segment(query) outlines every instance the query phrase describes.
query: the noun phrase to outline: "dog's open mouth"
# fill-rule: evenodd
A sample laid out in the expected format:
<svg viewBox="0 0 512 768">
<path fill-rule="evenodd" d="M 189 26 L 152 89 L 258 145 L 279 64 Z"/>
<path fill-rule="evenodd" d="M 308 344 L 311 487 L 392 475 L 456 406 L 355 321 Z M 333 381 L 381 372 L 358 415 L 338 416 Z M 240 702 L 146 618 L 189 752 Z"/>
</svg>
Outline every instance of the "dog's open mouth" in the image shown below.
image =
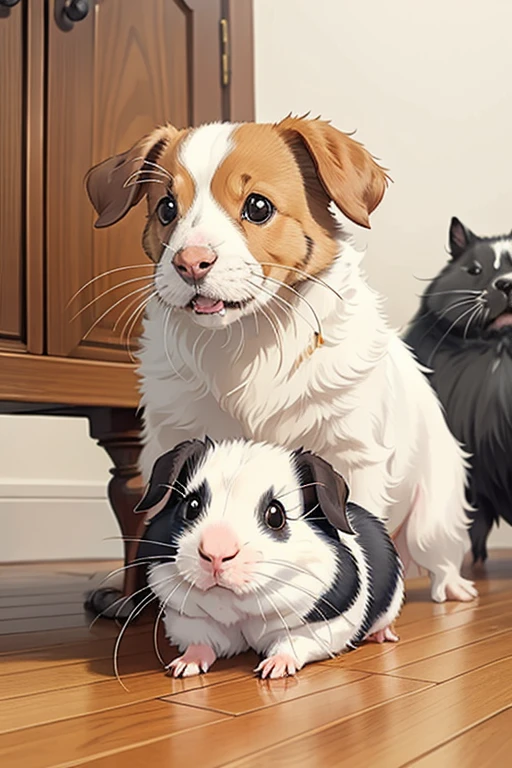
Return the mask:
<svg viewBox="0 0 512 768">
<path fill-rule="evenodd" d="M 225 315 L 227 309 L 241 309 L 246 306 L 250 299 L 238 302 L 226 301 L 204 296 L 198 294 L 189 302 L 189 307 L 197 314 L 210 314 Z"/>
<path fill-rule="evenodd" d="M 508 309 L 492 321 L 489 326 L 489 329 L 494 330 L 499 330 L 503 328 L 512 326 L 512 310 Z"/>
</svg>

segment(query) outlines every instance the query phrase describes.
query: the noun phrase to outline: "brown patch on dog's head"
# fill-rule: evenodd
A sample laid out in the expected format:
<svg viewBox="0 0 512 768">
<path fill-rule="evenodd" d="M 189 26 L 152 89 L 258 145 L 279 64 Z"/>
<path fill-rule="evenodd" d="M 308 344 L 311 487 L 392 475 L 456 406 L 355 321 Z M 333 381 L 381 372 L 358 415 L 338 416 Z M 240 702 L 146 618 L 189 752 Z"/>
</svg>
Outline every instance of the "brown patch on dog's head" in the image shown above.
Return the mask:
<svg viewBox="0 0 512 768">
<path fill-rule="evenodd" d="M 217 201 L 243 229 L 251 253 L 261 263 L 264 273 L 287 283 L 294 283 L 302 279 L 295 269 L 314 275 L 330 265 L 339 249 L 336 239 L 339 227 L 328 207 L 332 201 L 356 223 L 369 227 L 368 216 L 382 198 L 386 184 L 386 175 L 361 145 L 323 122 L 288 117 L 279 124 L 243 124 L 233 134 L 234 148 L 220 165 L 212 180 L 212 193 Z M 271 218 L 262 225 L 255 225 L 242 216 L 247 197 L 254 193 L 265 196 L 276 209 Z"/>
<path fill-rule="evenodd" d="M 157 204 L 168 192 L 172 192 L 178 200 L 180 215 L 184 215 L 192 203 L 195 192 L 194 183 L 187 171 L 180 164 L 178 158 L 179 147 L 189 131 L 176 129 L 170 124 L 157 129 L 140 140 L 127 151 L 113 156 L 92 167 L 86 177 L 86 186 L 89 197 L 98 215 L 95 228 L 108 227 L 122 219 L 130 209 L 146 197 L 148 205 L 148 221 L 143 236 L 144 249 L 150 258 L 157 262 L 162 249 L 161 243 L 168 228 L 163 226 L 154 215 Z"/>
</svg>

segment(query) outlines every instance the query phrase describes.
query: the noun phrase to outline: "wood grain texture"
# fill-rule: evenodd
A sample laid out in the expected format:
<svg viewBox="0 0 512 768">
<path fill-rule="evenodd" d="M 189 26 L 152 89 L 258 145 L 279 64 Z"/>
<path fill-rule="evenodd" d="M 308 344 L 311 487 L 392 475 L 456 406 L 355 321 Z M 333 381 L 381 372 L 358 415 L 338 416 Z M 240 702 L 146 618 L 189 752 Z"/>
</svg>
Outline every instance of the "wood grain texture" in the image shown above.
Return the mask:
<svg viewBox="0 0 512 768">
<path fill-rule="evenodd" d="M 137 408 L 139 400 L 137 377 L 133 366 L 126 364 L 92 361 L 85 361 L 53 357 L 17 354 L 2 354 L 0 358 L 0 400 L 24 402 L 90 406 L 109 406 Z"/>
<path fill-rule="evenodd" d="M 360 712 L 401 696 L 408 700 L 411 694 L 424 688 L 425 684 L 388 677 L 376 677 L 365 679 L 314 694 L 305 698 L 293 700 L 237 717 L 225 722 L 202 728 L 195 734 L 193 739 L 177 736 L 172 739 L 164 738 L 147 745 L 127 752 L 125 758 L 131 768 L 142 768 L 148 765 L 171 765 L 175 768 L 199 765 L 203 768 L 227 765 L 229 761 L 254 752 L 260 753 L 265 748 L 334 722 L 338 724 Z M 93 768 L 115 768 L 115 756 L 91 762 Z M 340 764 L 334 759 L 332 763 L 317 762 L 315 766 Z M 260 757 L 259 767 L 272 764 Z M 295 765 L 303 765 L 302 759 L 296 759 Z M 407 681 L 408 687 L 402 686 Z M 279 761 L 273 764 L 280 766 Z"/>
<path fill-rule="evenodd" d="M 417 692 L 358 716 L 344 723 L 343 729 L 335 725 L 280 745 L 276 748 L 228 765 L 258 766 L 272 764 L 285 768 L 299 765 L 304 766 L 335 765 L 339 755 L 343 755 L 343 760 L 356 768 L 388 768 L 402 765 L 419 757 L 443 742 L 453 738 L 510 705 L 512 694 L 512 658 L 505 660 L 429 689 Z"/>
<path fill-rule="evenodd" d="M 128 311 L 116 331 L 113 326 L 130 303 L 121 299 L 150 283 L 151 270 L 117 272 L 92 283 L 74 304 L 72 313 L 66 311 L 66 303 L 80 287 L 108 270 L 140 264 L 149 265 L 140 245 L 145 219 L 145 202 L 115 227 L 93 231 L 94 212 L 85 194 L 83 179 L 90 166 L 128 148 L 157 126 L 169 121 L 180 127 L 221 118 L 218 23 L 220 18 L 220 0 L 144 0 L 111 0 L 94 4 L 94 10 L 70 32 L 62 32 L 54 23 L 49 26 L 48 145 L 48 349 L 51 354 L 123 361 L 129 360 L 119 334 L 132 313 Z M 75 311 L 94 301 L 74 322 L 70 322 Z M 144 291 L 133 296 L 134 300 L 144 298 Z M 111 291 L 126 280 L 135 281 Z M 119 300 L 119 306 L 108 311 Z"/>
<path fill-rule="evenodd" d="M 119 628 L 107 621 L 96 622 L 89 637 L 87 626 L 0 636 L 0 765 L 15 768 L 61 768 L 82 765 L 94 768 L 168 766 L 175 768 L 231 766 L 292 766 L 302 768 L 344 765 L 383 768 L 418 766 L 498 768 L 509 764 L 512 690 L 512 647 L 509 621 L 512 613 L 512 552 L 493 553 L 485 572 L 475 571 L 481 597 L 471 605 L 435 605 L 428 600 L 429 586 L 423 579 L 409 583 L 408 593 L 414 595 L 398 621 L 399 645 L 368 644 L 338 659 L 306 666 L 295 678 L 265 682 L 254 678 L 255 654 L 217 661 L 208 674 L 177 681 L 160 671 L 152 646 L 152 612 L 127 631 L 120 652 L 120 667 L 128 692 L 113 678 L 111 653 Z M 35 622 L 72 617 L 80 601 L 77 591 L 98 583 L 104 573 L 118 564 L 54 563 L 43 565 L 0 565 L 0 605 L 33 628 Z M 160 632 L 159 644 L 166 660 L 176 654 Z M 34 595 L 44 600 L 45 590 L 63 601 L 34 602 Z"/>
<path fill-rule="evenodd" d="M 510 765 L 511 759 L 512 737 L 512 707 L 507 709 L 477 725 L 473 728 L 414 762 L 415 768 L 463 768 L 498 768 L 502 766 Z"/>
<path fill-rule="evenodd" d="M 23 212 L 24 178 L 24 84 L 23 5 L 19 3 L 0 17 L 0 71 L 2 75 L 2 83 L 0 91 L 0 301 L 0 349 L 25 344 L 25 317 L 26 297 L 23 277 L 26 255 L 23 235 L 25 224 Z"/>
<path fill-rule="evenodd" d="M 101 755 L 116 754 L 122 759 L 120 753 L 134 744 L 134 734 L 139 733 L 141 742 L 166 735 L 173 737 L 185 731 L 193 739 L 193 729 L 226 719 L 226 717 L 212 712 L 155 701 L 148 701 L 63 723 L 58 723 L 38 728 L 31 733 L 30 741 L 20 741 L 19 732 L 0 736 L 0 762 L 3 768 L 46 768 L 50 765 L 67 765 L 73 756 L 78 756 L 84 762 Z"/>
</svg>

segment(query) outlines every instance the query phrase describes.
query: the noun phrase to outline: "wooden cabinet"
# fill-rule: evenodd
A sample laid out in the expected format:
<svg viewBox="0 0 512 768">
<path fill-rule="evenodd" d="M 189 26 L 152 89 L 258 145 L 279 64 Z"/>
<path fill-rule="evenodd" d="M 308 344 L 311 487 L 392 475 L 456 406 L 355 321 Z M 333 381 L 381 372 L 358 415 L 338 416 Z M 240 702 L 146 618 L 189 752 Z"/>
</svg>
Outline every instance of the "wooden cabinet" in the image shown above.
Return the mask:
<svg viewBox="0 0 512 768">
<path fill-rule="evenodd" d="M 248 120 L 253 119 L 252 0 L 20 0 L 0 3 L 0 251 L 0 410 L 4 412 L 61 413 L 88 415 L 94 435 L 114 457 L 118 479 L 124 471 L 125 485 L 136 477 L 137 423 L 134 414 L 138 401 L 135 371 L 120 335 L 144 291 L 128 295 L 145 285 L 143 277 L 151 272 L 140 243 L 145 212 L 142 205 L 116 226 L 105 230 L 93 230 L 94 213 L 85 192 L 84 175 L 93 164 L 128 147 L 155 126 L 168 121 L 180 127 L 216 120 Z M 67 303 L 86 285 L 70 308 Z M 118 450 L 126 435 L 126 453 Z M 115 496 L 123 496 L 117 482 Z"/>
</svg>

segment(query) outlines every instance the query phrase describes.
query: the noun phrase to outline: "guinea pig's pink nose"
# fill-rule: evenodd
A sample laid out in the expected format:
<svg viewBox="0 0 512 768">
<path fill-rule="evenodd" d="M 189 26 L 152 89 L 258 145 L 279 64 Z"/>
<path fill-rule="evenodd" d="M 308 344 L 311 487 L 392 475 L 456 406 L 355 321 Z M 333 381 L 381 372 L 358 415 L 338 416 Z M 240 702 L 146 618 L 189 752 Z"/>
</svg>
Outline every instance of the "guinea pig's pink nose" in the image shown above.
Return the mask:
<svg viewBox="0 0 512 768">
<path fill-rule="evenodd" d="M 206 560 L 212 563 L 214 572 L 221 570 L 223 564 L 235 558 L 239 551 L 240 547 L 236 536 L 231 527 L 226 523 L 221 522 L 214 523 L 204 529 L 199 548 L 199 553 L 202 559 Z"/>
<path fill-rule="evenodd" d="M 199 246 L 189 246 L 178 251 L 174 257 L 173 262 L 175 268 L 182 278 L 187 281 L 196 281 L 204 278 L 213 266 L 217 259 L 216 255 L 210 248 Z"/>
</svg>

